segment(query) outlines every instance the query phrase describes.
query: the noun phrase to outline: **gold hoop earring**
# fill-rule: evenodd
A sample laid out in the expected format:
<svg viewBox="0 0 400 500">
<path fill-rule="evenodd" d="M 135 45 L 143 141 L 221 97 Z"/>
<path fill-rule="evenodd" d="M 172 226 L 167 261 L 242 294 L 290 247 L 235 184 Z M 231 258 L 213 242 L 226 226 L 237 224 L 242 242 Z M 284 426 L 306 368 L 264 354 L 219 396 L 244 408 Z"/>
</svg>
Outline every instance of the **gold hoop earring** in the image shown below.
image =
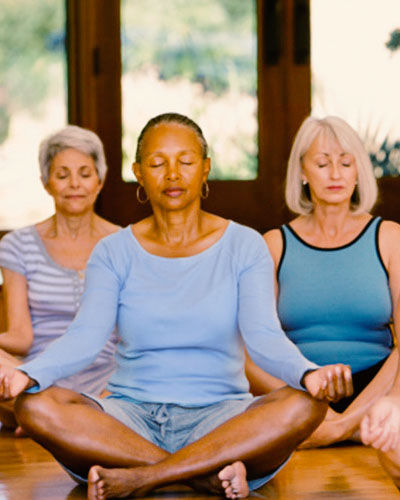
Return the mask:
<svg viewBox="0 0 400 500">
<path fill-rule="evenodd" d="M 136 191 L 136 196 L 139 203 L 143 204 L 147 203 L 149 199 L 145 190 L 143 186 L 139 184 Z M 143 200 L 140 196 L 140 188 L 143 188 L 143 190 L 145 194 L 145 198 Z"/>
<path fill-rule="evenodd" d="M 201 198 L 204 199 L 208 198 L 209 194 L 209 187 L 207 182 L 205 182 L 202 184 L 201 191 Z"/>
</svg>

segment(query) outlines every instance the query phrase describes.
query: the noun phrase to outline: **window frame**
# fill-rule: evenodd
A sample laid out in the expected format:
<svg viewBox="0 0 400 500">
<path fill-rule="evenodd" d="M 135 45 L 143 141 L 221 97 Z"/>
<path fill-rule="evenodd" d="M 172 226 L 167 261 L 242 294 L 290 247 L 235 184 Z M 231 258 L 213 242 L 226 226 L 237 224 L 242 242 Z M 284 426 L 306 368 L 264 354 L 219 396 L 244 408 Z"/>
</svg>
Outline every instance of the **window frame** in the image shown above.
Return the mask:
<svg viewBox="0 0 400 500">
<path fill-rule="evenodd" d="M 301 122 L 310 112 L 310 82 L 309 51 L 303 49 L 303 58 L 299 63 L 294 42 L 299 32 L 309 40 L 307 23 L 299 29 L 295 22 L 301 7 L 308 14 L 309 0 L 257 0 L 258 76 L 259 169 L 257 178 L 253 180 L 210 180 L 210 196 L 204 203 L 205 209 L 263 231 L 287 221 L 289 215 L 284 203 L 283 192 L 286 163 L 294 133 Z M 120 0 L 67 0 L 67 23 L 69 110 L 69 121 L 96 131 L 104 142 L 109 168 L 107 179 L 96 208 L 101 215 L 121 225 L 126 225 L 141 219 L 150 213 L 150 207 L 136 202 L 137 183 L 123 181 L 121 174 L 122 153 L 121 148 L 122 127 L 121 118 L 121 61 L 120 38 Z M 271 37 L 271 25 L 274 29 Z"/>
</svg>

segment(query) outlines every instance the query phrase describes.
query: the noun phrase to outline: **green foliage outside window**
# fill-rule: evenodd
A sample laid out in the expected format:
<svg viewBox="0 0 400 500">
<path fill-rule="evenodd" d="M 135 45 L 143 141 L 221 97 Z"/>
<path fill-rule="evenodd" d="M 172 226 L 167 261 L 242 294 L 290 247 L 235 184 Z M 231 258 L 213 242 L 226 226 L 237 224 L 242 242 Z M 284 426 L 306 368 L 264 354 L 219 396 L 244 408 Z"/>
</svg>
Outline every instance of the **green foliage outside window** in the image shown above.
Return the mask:
<svg viewBox="0 0 400 500">
<path fill-rule="evenodd" d="M 40 0 L 39 2 L 30 0 L 1 0 L 0 15 L 0 145 L 7 139 L 12 114 L 26 108 L 33 114 L 40 114 L 42 104 L 48 98 L 52 83 L 51 72 L 51 64 L 59 61 L 60 51 L 65 52 L 65 17 L 63 5 L 53 0 Z"/>
<path fill-rule="evenodd" d="M 122 80 L 124 137 L 123 148 L 125 163 L 123 172 L 125 180 L 130 180 L 130 166 L 137 136 L 145 121 L 156 114 L 167 111 L 175 111 L 187 114 L 201 125 L 210 144 L 212 163 L 211 177 L 219 179 L 251 179 L 257 176 L 257 119 L 256 4 L 254 0 L 170 0 L 163 2 L 156 0 L 122 0 L 121 5 L 123 76 Z M 132 95 L 141 94 L 135 99 Z M 176 98 L 180 93 L 183 99 Z M 142 85 L 144 79 L 147 83 Z"/>
</svg>

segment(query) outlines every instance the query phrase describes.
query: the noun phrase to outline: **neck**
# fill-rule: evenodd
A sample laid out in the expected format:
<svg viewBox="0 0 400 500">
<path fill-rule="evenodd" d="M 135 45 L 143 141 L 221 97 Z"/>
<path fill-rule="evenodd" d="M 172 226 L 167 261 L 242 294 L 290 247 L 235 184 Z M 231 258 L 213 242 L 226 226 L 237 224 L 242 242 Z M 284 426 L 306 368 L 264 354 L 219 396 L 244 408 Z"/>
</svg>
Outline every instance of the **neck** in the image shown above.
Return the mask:
<svg viewBox="0 0 400 500">
<path fill-rule="evenodd" d="M 203 216 L 204 213 L 200 210 L 200 203 L 196 206 L 189 210 L 175 211 L 163 211 L 154 210 L 153 221 L 153 225 L 152 229 L 155 239 L 169 246 L 176 246 L 195 241 L 200 236 Z"/>
<path fill-rule="evenodd" d="M 320 233 L 332 238 L 341 233 L 348 221 L 354 217 L 350 211 L 349 206 L 339 205 L 335 206 L 331 205 L 317 205 L 314 210 L 310 218 Z"/>
<path fill-rule="evenodd" d="M 85 235 L 90 235 L 93 233 L 95 224 L 96 216 L 92 210 L 82 215 L 74 216 L 68 215 L 58 212 L 57 212 L 51 217 L 52 225 L 51 231 L 53 237 L 62 236 L 70 237 L 72 239 L 76 239 L 80 236 Z"/>
</svg>

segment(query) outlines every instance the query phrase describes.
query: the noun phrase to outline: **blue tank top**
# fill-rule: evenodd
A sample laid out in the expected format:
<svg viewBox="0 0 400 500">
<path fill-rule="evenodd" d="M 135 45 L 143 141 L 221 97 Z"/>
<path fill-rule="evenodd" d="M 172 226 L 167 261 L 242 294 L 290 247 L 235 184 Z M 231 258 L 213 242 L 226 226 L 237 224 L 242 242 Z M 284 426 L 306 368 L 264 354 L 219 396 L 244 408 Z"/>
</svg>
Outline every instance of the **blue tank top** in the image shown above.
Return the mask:
<svg viewBox="0 0 400 500">
<path fill-rule="evenodd" d="M 321 248 L 310 245 L 300 238 L 290 226 L 284 225 L 281 229 L 283 240 L 283 251 L 277 274 L 279 285 L 278 310 L 282 325 L 288 336 L 308 359 L 320 365 L 342 362 L 350 365 L 354 373 L 370 367 L 383 359 L 391 353 L 392 338 L 389 326 L 392 312 L 392 305 L 387 273 L 380 254 L 378 244 L 378 233 L 382 218 L 373 218 L 353 241 L 343 246 L 334 248 Z"/>
</svg>

